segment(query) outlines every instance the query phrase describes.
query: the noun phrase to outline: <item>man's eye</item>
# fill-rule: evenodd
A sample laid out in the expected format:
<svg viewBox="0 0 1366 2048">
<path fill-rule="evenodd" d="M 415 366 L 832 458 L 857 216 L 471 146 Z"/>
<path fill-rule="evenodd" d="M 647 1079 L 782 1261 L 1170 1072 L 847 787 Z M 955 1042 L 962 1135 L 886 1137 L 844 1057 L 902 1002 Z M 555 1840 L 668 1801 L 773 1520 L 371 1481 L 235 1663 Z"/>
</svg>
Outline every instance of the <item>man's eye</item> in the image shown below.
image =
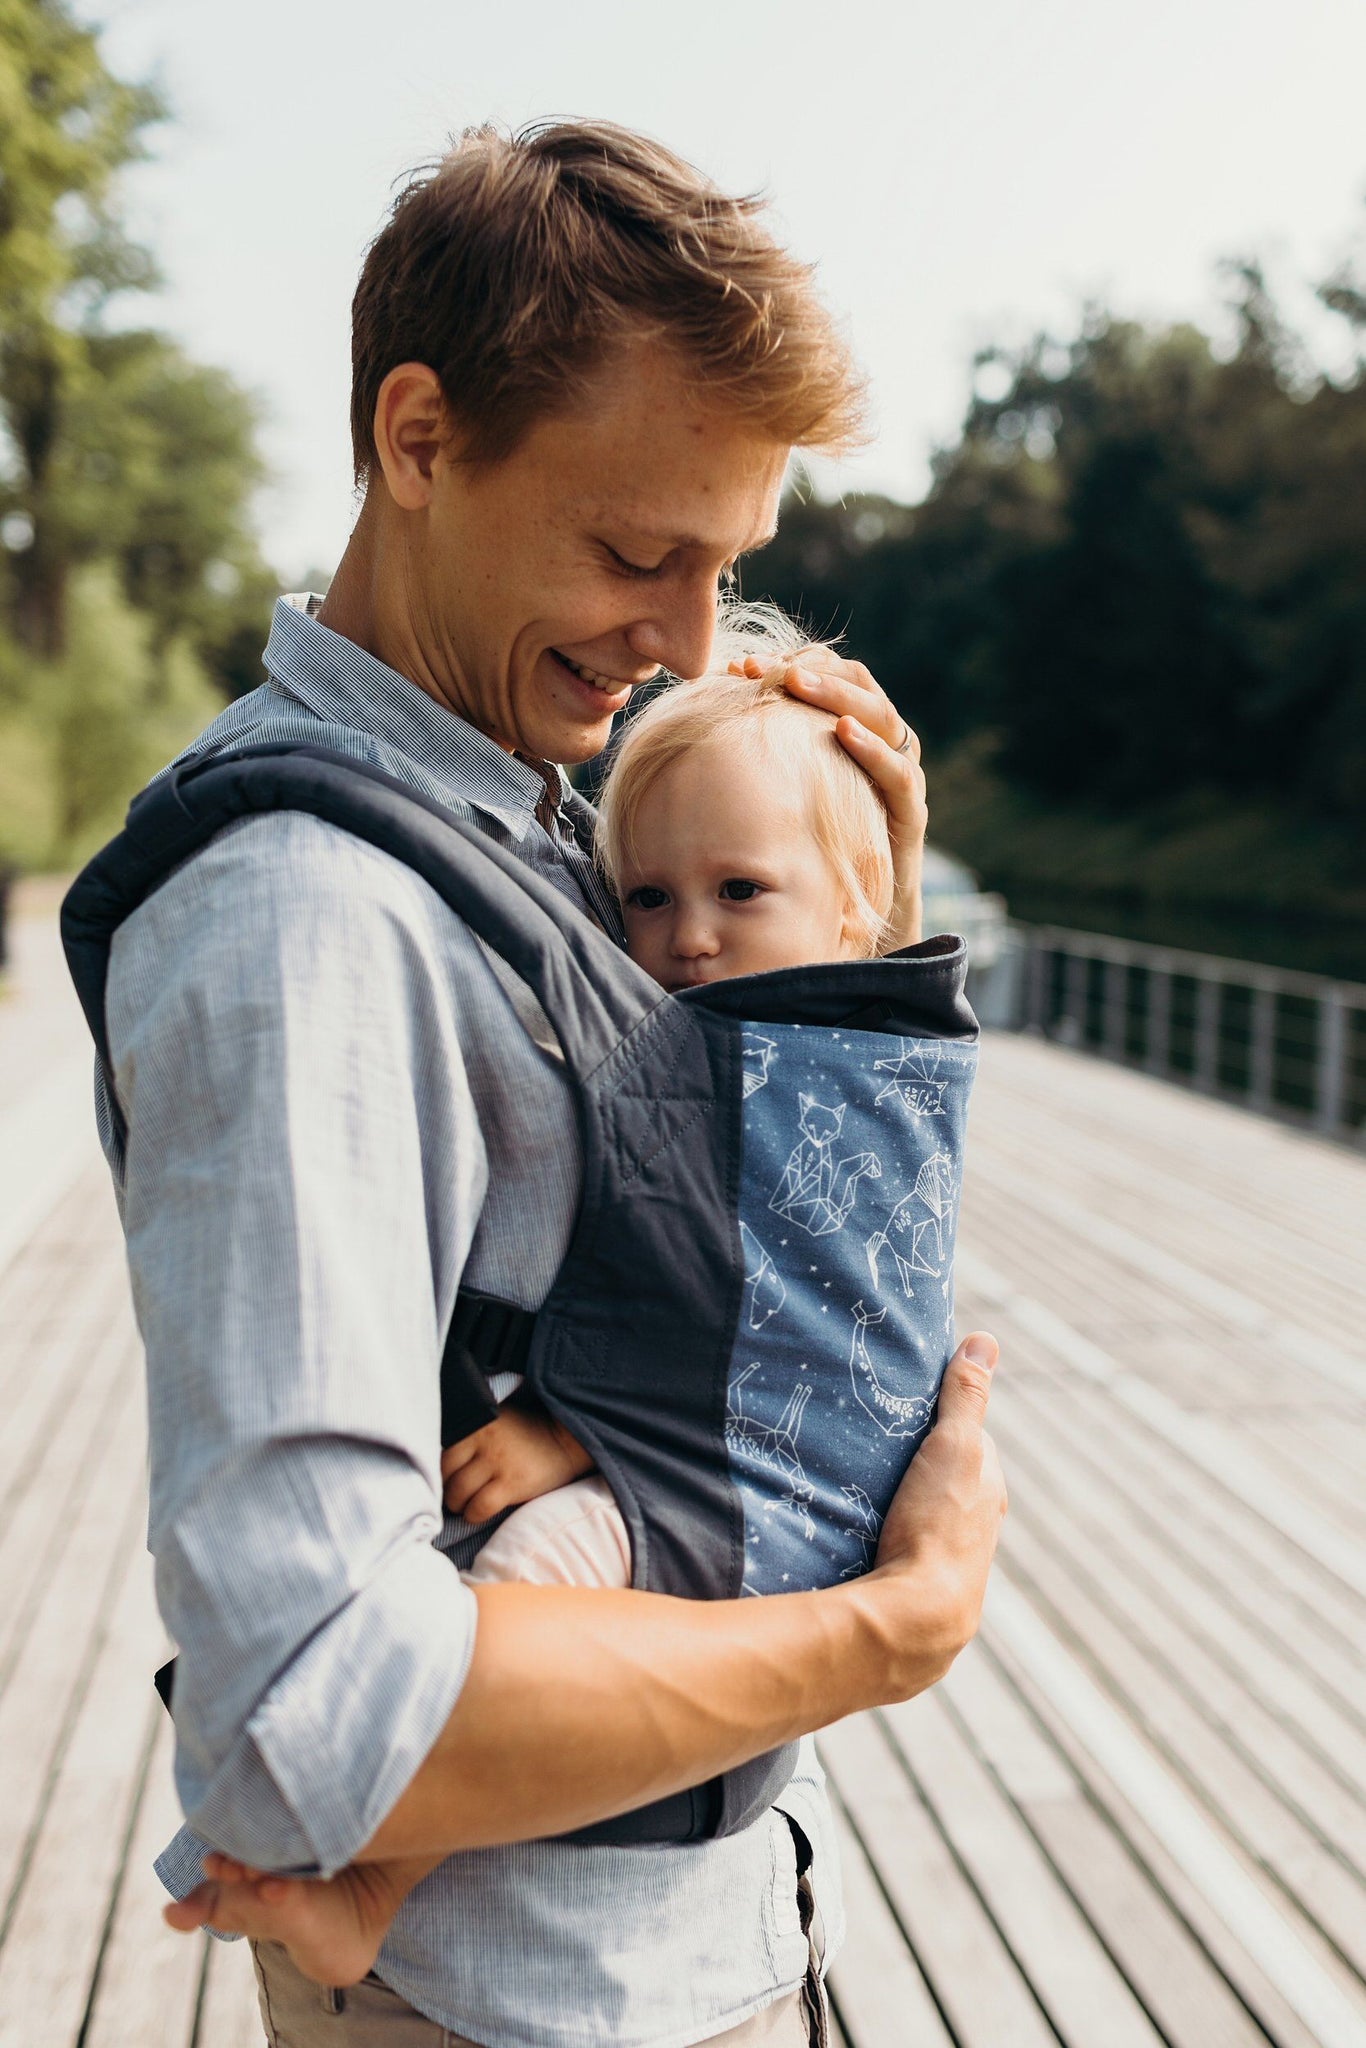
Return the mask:
<svg viewBox="0 0 1366 2048">
<path fill-rule="evenodd" d="M 650 911 L 664 907 L 669 900 L 666 892 L 655 886 L 643 886 L 631 891 L 626 898 L 627 905 L 641 910 Z"/>
<path fill-rule="evenodd" d="M 605 544 L 607 554 L 615 569 L 623 575 L 634 577 L 646 577 L 657 573 L 662 564 L 646 565 L 635 562 L 624 556 L 609 544 Z"/>
<path fill-rule="evenodd" d="M 751 900 L 762 893 L 762 884 L 743 878 L 730 878 L 721 885 L 720 895 L 723 900 L 738 902 Z"/>
</svg>

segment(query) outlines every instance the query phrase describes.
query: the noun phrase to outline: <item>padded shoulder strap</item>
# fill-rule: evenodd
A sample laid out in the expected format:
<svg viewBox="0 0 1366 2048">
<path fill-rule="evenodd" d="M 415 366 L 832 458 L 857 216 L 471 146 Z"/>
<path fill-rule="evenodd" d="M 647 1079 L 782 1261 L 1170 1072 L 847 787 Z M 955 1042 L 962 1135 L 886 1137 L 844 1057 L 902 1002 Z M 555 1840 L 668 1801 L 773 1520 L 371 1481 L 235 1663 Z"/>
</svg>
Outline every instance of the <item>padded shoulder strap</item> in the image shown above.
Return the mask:
<svg viewBox="0 0 1366 2048">
<path fill-rule="evenodd" d="M 412 868 L 531 988 L 555 1031 L 571 1074 L 580 1079 L 593 1070 L 661 998 L 659 989 L 593 922 L 522 862 L 480 832 L 382 770 L 323 748 L 273 745 L 240 749 L 184 764 L 152 784 L 131 805 L 125 829 L 79 875 L 63 903 L 61 925 L 68 963 L 101 1059 L 109 1067 L 104 993 L 113 933 L 173 872 L 229 824 L 254 815 L 290 810 L 308 813 L 350 832 Z"/>
</svg>

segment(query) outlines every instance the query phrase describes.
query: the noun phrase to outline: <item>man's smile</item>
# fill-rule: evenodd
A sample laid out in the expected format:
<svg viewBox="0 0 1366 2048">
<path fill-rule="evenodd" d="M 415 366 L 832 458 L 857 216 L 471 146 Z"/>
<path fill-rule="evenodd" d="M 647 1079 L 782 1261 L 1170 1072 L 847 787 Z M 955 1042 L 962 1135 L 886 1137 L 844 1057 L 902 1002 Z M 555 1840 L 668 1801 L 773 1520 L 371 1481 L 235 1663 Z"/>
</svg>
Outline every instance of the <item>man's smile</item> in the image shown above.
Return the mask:
<svg viewBox="0 0 1366 2048">
<path fill-rule="evenodd" d="M 592 692 L 600 710 L 615 712 L 627 702 L 633 689 L 641 685 L 638 679 L 610 676 L 574 659 L 554 648 L 547 650 L 560 667 L 564 670 L 580 685 Z"/>
</svg>

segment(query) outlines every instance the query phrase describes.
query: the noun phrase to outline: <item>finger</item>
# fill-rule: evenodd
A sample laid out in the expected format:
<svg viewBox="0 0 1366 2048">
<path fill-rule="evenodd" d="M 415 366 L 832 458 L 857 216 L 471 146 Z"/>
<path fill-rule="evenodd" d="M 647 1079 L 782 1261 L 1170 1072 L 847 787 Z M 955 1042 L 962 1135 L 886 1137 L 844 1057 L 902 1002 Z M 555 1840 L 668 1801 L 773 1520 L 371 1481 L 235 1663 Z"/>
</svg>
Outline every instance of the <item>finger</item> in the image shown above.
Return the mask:
<svg viewBox="0 0 1366 2048">
<path fill-rule="evenodd" d="M 885 738 L 899 737 L 902 721 L 880 684 L 864 664 L 843 659 L 826 648 L 807 649 L 789 661 L 785 675 L 787 686 L 805 699 L 839 715 L 850 713 L 870 720 Z"/>
<path fill-rule="evenodd" d="M 989 1333 L 977 1332 L 967 1337 L 955 1353 L 946 1370 L 939 1397 L 938 1420 L 941 1425 L 968 1425 L 980 1430 L 987 1410 L 994 1371 L 999 1357 L 999 1344 Z"/>
<path fill-rule="evenodd" d="M 163 1918 L 166 1924 L 176 1931 L 192 1933 L 209 1923 L 218 1898 L 218 1885 L 204 1882 L 180 1900 L 173 1901 L 163 1908 Z"/>
<path fill-rule="evenodd" d="M 447 1506 L 453 1513 L 464 1514 L 468 1502 L 473 1496 L 493 1475 L 483 1458 L 475 1458 L 446 1481 L 443 1491 L 443 1497 Z"/>
<path fill-rule="evenodd" d="M 473 1437 L 466 1437 L 442 1450 L 440 1465 L 441 1476 L 446 1479 L 465 1465 L 476 1455 L 476 1445 Z"/>
<path fill-rule="evenodd" d="M 842 746 L 874 782 L 887 810 L 894 854 L 910 861 L 912 870 L 897 875 L 902 887 L 918 879 L 918 865 L 928 819 L 925 776 L 919 762 L 918 746 L 912 734 L 912 746 L 904 753 L 893 749 L 855 718 L 842 718 L 834 728 Z"/>
<path fill-rule="evenodd" d="M 840 742 L 881 786 L 893 791 L 908 788 L 924 791 L 923 774 L 920 767 L 920 748 L 918 738 L 903 722 L 902 744 L 894 747 L 854 716 L 844 716 L 838 720 L 835 730 Z"/>
<path fill-rule="evenodd" d="M 512 1504 L 505 1484 L 495 1478 L 491 1478 L 467 1500 L 461 1512 L 465 1520 L 473 1525 L 481 1524 Z"/>
</svg>

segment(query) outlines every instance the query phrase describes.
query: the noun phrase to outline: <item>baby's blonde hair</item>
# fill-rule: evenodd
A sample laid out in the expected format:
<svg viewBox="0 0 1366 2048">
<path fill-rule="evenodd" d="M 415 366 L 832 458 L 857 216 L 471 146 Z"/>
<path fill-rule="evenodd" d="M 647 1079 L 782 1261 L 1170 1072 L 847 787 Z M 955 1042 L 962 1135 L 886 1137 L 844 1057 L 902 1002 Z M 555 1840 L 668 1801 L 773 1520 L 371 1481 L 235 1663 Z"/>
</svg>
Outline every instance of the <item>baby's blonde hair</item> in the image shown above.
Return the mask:
<svg viewBox="0 0 1366 2048">
<path fill-rule="evenodd" d="M 813 645 L 776 606 L 736 604 L 725 607 L 719 624 L 714 668 L 697 681 L 670 685 L 630 722 L 616 749 L 599 800 L 597 858 L 617 889 L 635 853 L 635 827 L 642 801 L 661 773 L 693 746 L 718 738 L 759 745 L 777 773 L 788 772 L 805 798 L 812 839 L 833 872 L 848 905 L 852 940 L 867 957 L 876 953 L 887 936 L 895 889 L 885 807 L 873 783 L 837 741 L 834 716 L 791 696 L 781 680 L 790 657 Z M 727 663 L 752 656 L 765 664 L 758 679 L 726 673 Z"/>
</svg>

